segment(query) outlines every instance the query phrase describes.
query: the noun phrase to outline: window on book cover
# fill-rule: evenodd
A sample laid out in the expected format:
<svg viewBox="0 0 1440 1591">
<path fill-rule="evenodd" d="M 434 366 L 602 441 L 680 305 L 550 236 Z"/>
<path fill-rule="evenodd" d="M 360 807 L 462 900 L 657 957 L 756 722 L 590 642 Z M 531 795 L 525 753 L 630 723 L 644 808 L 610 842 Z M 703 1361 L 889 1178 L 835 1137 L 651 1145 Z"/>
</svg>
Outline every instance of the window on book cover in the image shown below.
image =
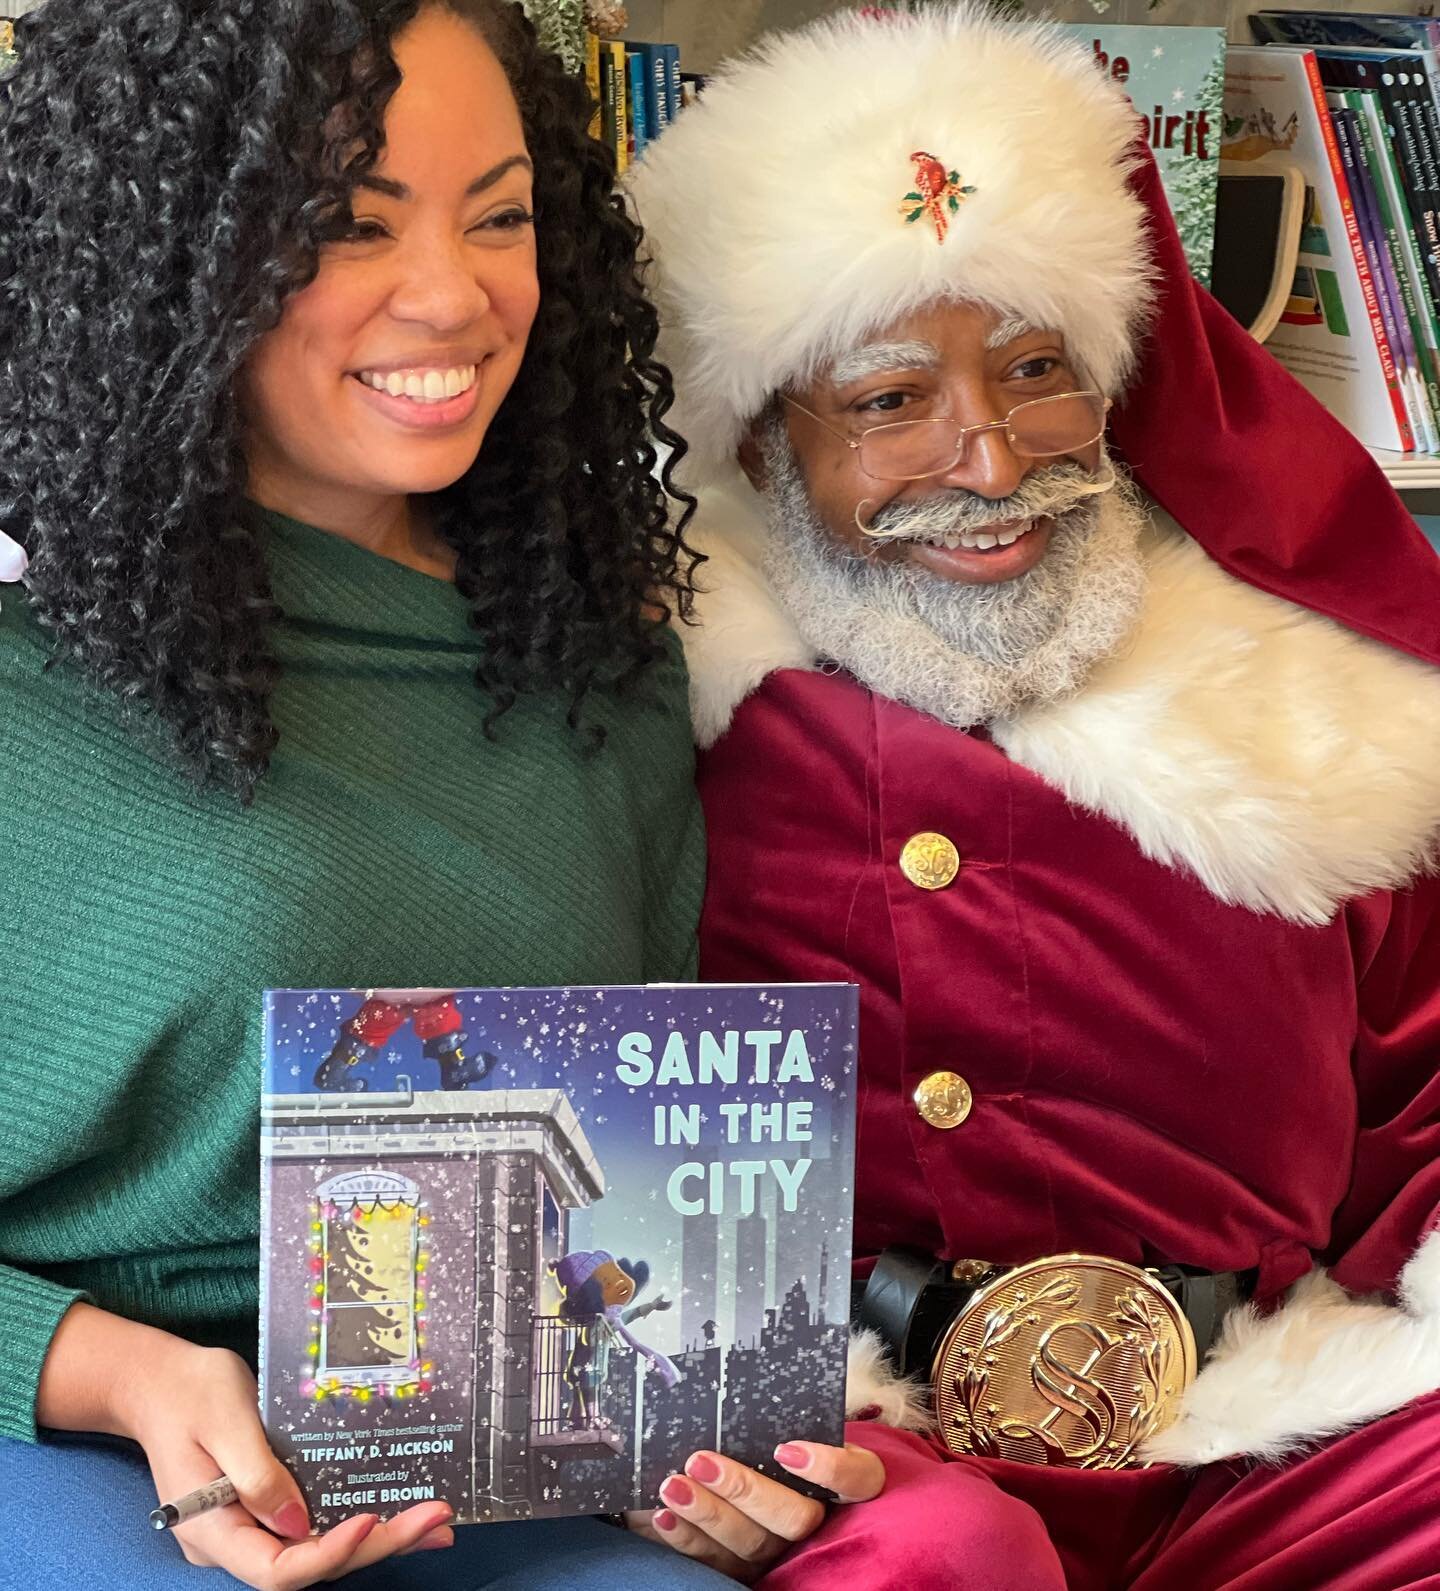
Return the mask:
<svg viewBox="0 0 1440 1591">
<path fill-rule="evenodd" d="M 543 1315 L 557 1315 L 564 1297 L 555 1279 L 554 1270 L 566 1253 L 566 1222 L 564 1213 L 542 1175 L 539 1180 L 541 1212 L 540 1263 L 536 1270 L 539 1280 L 539 1296 L 536 1302 L 537 1311 Z"/>
<path fill-rule="evenodd" d="M 417 1359 L 417 1318 L 420 1290 L 418 1226 L 421 1193 L 416 1183 L 395 1173 L 369 1172 L 333 1179 L 317 1190 L 324 1217 L 323 1267 L 321 1274 L 321 1345 L 319 1372 L 349 1381 L 387 1383 L 399 1375 L 412 1375 Z"/>
</svg>

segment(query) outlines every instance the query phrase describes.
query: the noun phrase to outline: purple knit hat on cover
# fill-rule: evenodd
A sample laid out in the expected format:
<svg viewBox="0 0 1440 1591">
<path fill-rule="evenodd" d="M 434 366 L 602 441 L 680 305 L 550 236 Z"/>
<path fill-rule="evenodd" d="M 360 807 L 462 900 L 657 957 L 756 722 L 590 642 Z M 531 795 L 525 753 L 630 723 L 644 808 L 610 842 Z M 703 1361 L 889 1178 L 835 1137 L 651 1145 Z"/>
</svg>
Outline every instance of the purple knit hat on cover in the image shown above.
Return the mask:
<svg viewBox="0 0 1440 1591">
<path fill-rule="evenodd" d="M 578 1251 L 566 1255 L 554 1268 L 557 1281 L 567 1294 L 579 1287 L 602 1265 L 613 1262 L 613 1255 L 603 1250 L 590 1251 Z"/>
</svg>

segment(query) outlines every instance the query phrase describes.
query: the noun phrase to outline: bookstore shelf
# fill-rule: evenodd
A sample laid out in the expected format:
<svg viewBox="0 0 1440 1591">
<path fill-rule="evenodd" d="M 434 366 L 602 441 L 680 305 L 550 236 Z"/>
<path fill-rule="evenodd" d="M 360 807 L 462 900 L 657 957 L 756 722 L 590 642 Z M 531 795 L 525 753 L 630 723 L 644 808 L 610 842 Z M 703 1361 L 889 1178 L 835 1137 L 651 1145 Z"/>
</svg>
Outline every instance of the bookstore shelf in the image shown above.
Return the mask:
<svg viewBox="0 0 1440 1591">
<path fill-rule="evenodd" d="M 1380 449 L 1370 449 L 1372 455 L 1381 466 L 1392 485 L 1400 492 L 1429 491 L 1440 491 L 1440 455 L 1408 455 Z"/>
</svg>

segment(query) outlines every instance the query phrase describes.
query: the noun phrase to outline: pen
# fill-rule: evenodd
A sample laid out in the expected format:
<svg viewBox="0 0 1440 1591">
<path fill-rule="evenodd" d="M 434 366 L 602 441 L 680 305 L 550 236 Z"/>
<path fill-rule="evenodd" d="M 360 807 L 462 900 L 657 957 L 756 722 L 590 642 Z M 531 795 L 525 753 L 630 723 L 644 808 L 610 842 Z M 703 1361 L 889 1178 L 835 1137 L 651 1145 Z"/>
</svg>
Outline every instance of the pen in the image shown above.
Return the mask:
<svg viewBox="0 0 1440 1591">
<path fill-rule="evenodd" d="M 182 1524 L 197 1516 L 216 1508 L 225 1506 L 238 1500 L 238 1494 L 232 1481 L 227 1477 L 222 1476 L 207 1485 L 192 1491 L 175 1501 L 160 1504 L 148 1516 L 150 1525 L 157 1530 L 166 1530 Z"/>
</svg>

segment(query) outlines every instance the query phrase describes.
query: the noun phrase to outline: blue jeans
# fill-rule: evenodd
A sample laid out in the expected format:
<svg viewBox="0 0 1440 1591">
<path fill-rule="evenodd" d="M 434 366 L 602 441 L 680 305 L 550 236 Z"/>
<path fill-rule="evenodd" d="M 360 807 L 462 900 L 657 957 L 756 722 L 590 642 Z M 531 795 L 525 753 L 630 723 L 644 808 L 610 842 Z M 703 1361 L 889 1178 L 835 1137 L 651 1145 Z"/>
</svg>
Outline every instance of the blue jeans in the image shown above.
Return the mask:
<svg viewBox="0 0 1440 1591">
<path fill-rule="evenodd" d="M 92 1587 L 106 1591 L 220 1591 L 241 1584 L 225 1572 L 188 1565 L 174 1540 L 149 1528 L 146 1517 L 156 1500 L 145 1459 L 133 1444 L 103 1437 L 58 1435 L 37 1447 L 0 1437 L 0 1585 L 31 1591 L 66 1591 Z M 628 1591 L 734 1591 L 736 1583 L 674 1553 L 597 1520 L 585 1518 L 461 1527 L 454 1548 L 383 1561 L 334 1583 L 356 1591 L 577 1591 L 590 1587 Z"/>
</svg>

